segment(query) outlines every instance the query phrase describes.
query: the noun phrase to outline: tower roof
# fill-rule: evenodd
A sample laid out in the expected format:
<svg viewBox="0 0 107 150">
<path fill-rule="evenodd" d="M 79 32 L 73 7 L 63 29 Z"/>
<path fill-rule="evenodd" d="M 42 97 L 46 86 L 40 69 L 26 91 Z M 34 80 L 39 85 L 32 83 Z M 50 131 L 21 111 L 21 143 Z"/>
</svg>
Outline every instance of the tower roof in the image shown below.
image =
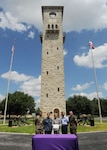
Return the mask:
<svg viewBox="0 0 107 150">
<path fill-rule="evenodd" d="M 49 11 L 49 9 L 54 11 L 55 10 L 60 10 L 60 8 L 62 12 L 62 16 L 63 18 L 63 14 L 64 6 L 43 6 L 41 7 L 42 9 L 42 18 L 43 16 L 43 11 L 48 9 Z"/>
</svg>

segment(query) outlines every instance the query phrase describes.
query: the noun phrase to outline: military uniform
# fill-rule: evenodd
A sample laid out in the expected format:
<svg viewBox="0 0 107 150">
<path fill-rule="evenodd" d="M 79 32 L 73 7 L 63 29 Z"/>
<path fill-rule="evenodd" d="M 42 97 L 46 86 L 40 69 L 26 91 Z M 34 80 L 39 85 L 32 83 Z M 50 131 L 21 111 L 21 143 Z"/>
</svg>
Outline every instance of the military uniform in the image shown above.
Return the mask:
<svg viewBox="0 0 107 150">
<path fill-rule="evenodd" d="M 37 117 L 35 120 L 36 132 L 34 133 L 39 134 L 43 134 L 43 119 L 45 119 L 41 116 Z"/>
<path fill-rule="evenodd" d="M 76 120 L 74 116 L 70 116 L 69 118 L 70 130 L 71 135 L 72 134 L 76 134 L 77 124 Z"/>
</svg>

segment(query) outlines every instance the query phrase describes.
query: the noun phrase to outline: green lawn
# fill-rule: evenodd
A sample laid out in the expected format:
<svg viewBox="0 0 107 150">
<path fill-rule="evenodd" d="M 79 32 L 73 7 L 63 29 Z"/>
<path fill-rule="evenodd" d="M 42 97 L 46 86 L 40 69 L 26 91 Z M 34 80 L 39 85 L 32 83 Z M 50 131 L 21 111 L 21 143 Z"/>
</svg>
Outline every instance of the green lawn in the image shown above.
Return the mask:
<svg viewBox="0 0 107 150">
<path fill-rule="evenodd" d="M 78 125 L 77 129 L 77 133 L 80 132 L 90 132 L 103 131 L 107 131 L 107 120 L 103 120 L 102 125 L 99 120 L 100 119 L 94 119 L 95 124 L 93 125 L 95 126 L 85 125 Z"/>
<path fill-rule="evenodd" d="M 14 126 L 10 127 L 7 125 L 0 125 L 0 132 L 10 132 L 19 133 L 23 133 L 34 134 L 35 132 L 35 126 L 33 125 L 19 126 Z"/>
<path fill-rule="evenodd" d="M 77 133 L 80 132 L 89 132 L 102 131 L 107 131 L 107 123 L 103 123 L 101 124 L 97 123 L 93 126 L 85 125 L 84 126 L 80 125 L 78 125 L 77 129 Z"/>
<path fill-rule="evenodd" d="M 23 133 L 34 134 L 35 132 L 35 128 L 34 124 L 27 125 L 23 126 L 25 125 L 18 126 L 14 126 L 10 127 L 7 125 L 2 125 L 1 123 L 0 128 L 0 132 L 10 132 L 19 133 Z M 77 129 L 77 133 L 82 132 L 88 132 L 103 131 L 107 131 L 107 121 L 105 121 L 101 124 L 97 121 L 95 121 L 95 125 L 94 126 L 86 125 L 82 126 L 84 125 L 78 125 Z"/>
<path fill-rule="evenodd" d="M 0 122 L 0 132 L 8 132 L 19 133 L 23 133 L 34 134 L 35 133 L 35 129 L 34 120 L 28 120 L 26 125 L 24 125 L 24 123 L 19 122 L 19 126 L 15 125 L 15 124 L 12 120 L 12 125 L 10 128 L 9 123 L 8 121 L 6 121 L 6 125 L 3 125 L 3 122 Z"/>
</svg>

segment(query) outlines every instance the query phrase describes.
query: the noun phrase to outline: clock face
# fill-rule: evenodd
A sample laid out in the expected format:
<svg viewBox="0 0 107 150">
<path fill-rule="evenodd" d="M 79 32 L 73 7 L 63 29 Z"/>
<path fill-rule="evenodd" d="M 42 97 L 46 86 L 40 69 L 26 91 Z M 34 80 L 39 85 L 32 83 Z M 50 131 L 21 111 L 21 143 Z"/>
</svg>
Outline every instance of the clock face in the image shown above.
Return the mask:
<svg viewBox="0 0 107 150">
<path fill-rule="evenodd" d="M 54 12 L 52 12 L 48 15 L 52 18 L 54 18 L 56 15 L 56 13 Z"/>
</svg>

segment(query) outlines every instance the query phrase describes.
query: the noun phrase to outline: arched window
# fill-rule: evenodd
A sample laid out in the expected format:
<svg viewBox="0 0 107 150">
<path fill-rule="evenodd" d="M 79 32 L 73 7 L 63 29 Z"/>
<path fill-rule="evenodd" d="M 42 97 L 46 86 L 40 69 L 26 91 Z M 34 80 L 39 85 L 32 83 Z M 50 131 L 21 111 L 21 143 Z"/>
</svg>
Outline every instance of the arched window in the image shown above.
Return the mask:
<svg viewBox="0 0 107 150">
<path fill-rule="evenodd" d="M 52 29 L 54 29 L 54 25 L 52 23 Z"/>
<path fill-rule="evenodd" d="M 54 113 L 57 113 L 59 119 L 60 116 L 60 113 L 58 108 L 55 108 L 54 111 Z"/>
<path fill-rule="evenodd" d="M 48 15 L 52 18 L 55 18 L 56 14 L 55 12 L 52 12 Z"/>
<path fill-rule="evenodd" d="M 55 26 L 57 30 L 58 26 L 58 25 L 56 24 Z"/>
<path fill-rule="evenodd" d="M 50 29 L 50 25 L 48 23 L 48 29 Z"/>
</svg>

